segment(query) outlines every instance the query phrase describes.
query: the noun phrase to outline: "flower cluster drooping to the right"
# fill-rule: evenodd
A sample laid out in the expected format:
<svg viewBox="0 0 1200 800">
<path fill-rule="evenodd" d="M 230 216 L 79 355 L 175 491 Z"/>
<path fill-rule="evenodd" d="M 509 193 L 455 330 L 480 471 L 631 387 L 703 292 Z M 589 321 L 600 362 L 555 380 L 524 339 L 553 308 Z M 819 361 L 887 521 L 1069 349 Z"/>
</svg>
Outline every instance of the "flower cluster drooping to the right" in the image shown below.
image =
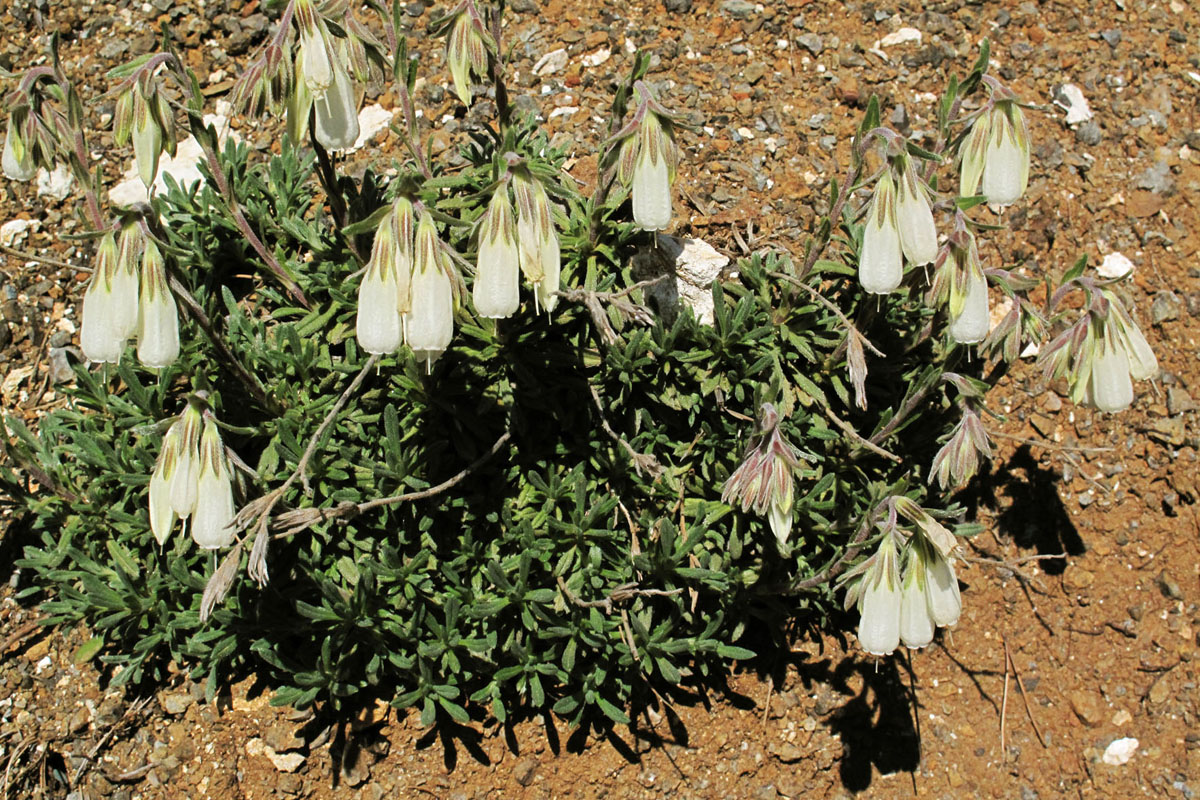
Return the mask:
<svg viewBox="0 0 1200 800">
<path fill-rule="evenodd" d="M 918 174 L 915 159 L 907 152 L 904 140 L 889 131 L 886 136 L 888 143 L 888 162 L 877 181 L 866 207 L 865 225 L 859 258 L 859 278 L 862 289 L 873 294 L 886 294 L 896 290 L 902 283 L 905 259 L 914 267 L 932 263 L 938 255 L 937 233 L 930 200 L 930 190 Z"/>
<path fill-rule="evenodd" d="M 991 93 L 987 105 L 980 111 L 960 149 L 960 195 L 964 197 L 974 196 L 980 189 L 987 202 L 996 205 L 1008 205 L 1016 202 L 1026 191 L 1030 171 L 1031 147 L 1027 127 L 1022 110 L 1013 93 L 990 76 L 985 76 L 984 81 Z"/>
<path fill-rule="evenodd" d="M 231 466 L 212 410 L 203 406 L 202 398 L 191 400 L 166 433 L 149 487 L 149 513 L 152 532 L 160 545 L 164 545 L 179 518 L 186 532 L 190 517 L 192 538 L 200 548 L 215 549 L 230 545 L 236 535 L 233 529 L 234 509 Z"/>
<path fill-rule="evenodd" d="M 845 607 L 856 606 L 860 613 L 858 636 L 861 646 L 870 655 L 890 655 L 901 643 L 910 648 L 922 648 L 932 643 L 936 628 L 956 625 L 962 605 L 953 563 L 954 535 L 910 499 L 898 496 L 884 502 L 885 518 L 877 524 L 882 536 L 875 553 L 844 576 L 841 583 L 847 587 Z M 906 531 L 899 526 L 899 515 L 915 525 L 915 530 Z"/>
<path fill-rule="evenodd" d="M 365 274 L 359 289 L 356 332 L 359 343 L 368 353 L 389 355 L 407 343 L 418 360 L 431 364 L 449 345 L 453 335 L 454 313 L 461 288 L 461 279 L 446 253 L 429 210 L 422 210 L 414 229 L 414 206 L 407 198 L 398 198 L 379 226 Z"/>
</svg>

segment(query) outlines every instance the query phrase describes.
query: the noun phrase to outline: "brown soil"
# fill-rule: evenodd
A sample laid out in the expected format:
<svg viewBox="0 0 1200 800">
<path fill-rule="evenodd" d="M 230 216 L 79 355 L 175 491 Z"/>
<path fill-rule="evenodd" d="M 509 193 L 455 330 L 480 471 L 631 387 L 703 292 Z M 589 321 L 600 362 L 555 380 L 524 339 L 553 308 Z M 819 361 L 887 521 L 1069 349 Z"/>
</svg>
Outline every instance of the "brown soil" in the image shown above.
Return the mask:
<svg viewBox="0 0 1200 800">
<path fill-rule="evenodd" d="M 0 607 L 0 790 L 7 797 L 137 798 L 394 797 L 476 798 L 629 797 L 762 798 L 842 795 L 963 797 L 1139 796 L 1190 797 L 1200 790 L 1198 663 L 1197 409 L 1188 391 L 1197 374 L 1200 159 L 1200 16 L 1187 0 L 969 3 L 778 2 L 767 6 L 699 0 L 689 12 L 666 11 L 662 5 L 522 1 L 510 20 L 520 86 L 543 109 L 580 107 L 549 124 L 580 143 L 576 177 L 588 180 L 612 81 L 628 69 L 627 44 L 657 53 L 654 77 L 676 82 L 663 99 L 706 128 L 686 136 L 677 229 L 736 252 L 734 228 L 755 244 L 800 244 L 830 177 L 837 174 L 866 97 L 877 92 L 894 124 L 928 129 L 933 108 L 923 93 L 940 91 L 950 70 L 966 73 L 982 36 L 991 37 L 998 74 L 1024 98 L 1046 108 L 1029 114 L 1036 148 L 1030 191 L 983 254 L 990 266 L 1023 262 L 1032 274 L 1062 270 L 1084 251 L 1094 259 L 1119 250 L 1137 265 L 1128 291 L 1164 369 L 1124 415 L 1109 416 L 1074 407 L 1021 363 L 993 393 L 997 459 L 967 497 L 988 530 L 974 541 L 975 562 L 960 571 L 966 611 L 956 630 L 927 650 L 875 661 L 858 652 L 853 636 L 797 632 L 792 658 L 683 704 L 643 711 L 632 728 L 597 735 L 550 720 L 427 731 L 411 716 L 381 710 L 329 727 L 268 705 L 268 694 L 249 678 L 209 705 L 184 677 L 147 699 L 104 689 L 94 668 L 71 661 L 86 631 L 36 629 L 38 611 L 6 598 Z M 0 66 L 20 71 L 44 51 L 48 30 L 63 31 L 65 66 L 96 100 L 93 128 L 106 109 L 104 72 L 149 48 L 161 22 L 177 30 L 202 81 L 218 68 L 233 76 L 261 34 L 256 0 L 229 13 L 222 2 L 15 2 L 0 12 Z M 4 268 L 0 342 L 5 410 L 32 416 L 56 400 L 47 353 L 69 341 L 84 274 L 9 256 Z M 0 182 L 0 223 L 20 217 L 40 221 L 17 247 L 79 264 L 85 256 L 56 237 L 74 230 L 73 205 L 36 198 L 32 186 Z M 1053 86 L 1078 84 L 1095 111 L 1095 126 L 1074 131 L 1051 103 Z M 457 106 L 437 85 L 448 78 L 434 56 L 417 102 L 437 124 Z M 129 158 L 101 134 L 91 143 L 109 179 L 115 178 Z M 920 29 L 922 41 L 886 47 L 887 61 L 867 50 L 902 25 Z M 1139 740 L 1129 763 L 1115 767 L 1100 760 L 1108 743 L 1123 736 Z M 537 57 L 562 47 L 570 63 L 555 74 L 531 78 Z M 419 32 L 434 12 L 413 4 L 410 20 Z M 395 148 L 387 134 L 366 156 Z M 447 146 L 451 131 L 439 131 L 434 148 Z M 229 88 L 217 75 L 213 96 Z M 49 9 L 42 29 L 35 8 Z"/>
</svg>

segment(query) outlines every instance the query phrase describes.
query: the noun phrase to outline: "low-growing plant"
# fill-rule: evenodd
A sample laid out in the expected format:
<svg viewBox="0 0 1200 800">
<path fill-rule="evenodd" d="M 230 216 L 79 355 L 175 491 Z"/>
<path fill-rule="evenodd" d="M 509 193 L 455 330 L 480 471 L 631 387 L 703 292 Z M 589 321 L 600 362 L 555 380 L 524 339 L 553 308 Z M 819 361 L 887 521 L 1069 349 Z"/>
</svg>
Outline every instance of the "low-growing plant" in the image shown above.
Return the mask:
<svg viewBox="0 0 1200 800">
<path fill-rule="evenodd" d="M 976 530 L 948 500 L 992 454 L 984 420 L 986 392 L 1027 344 L 1060 327 L 1058 306 L 1078 288 L 1089 298 L 1083 316 L 1044 349 L 1048 377 L 1068 377 L 1075 399 L 1113 411 L 1133 400 L 1128 379 L 1152 376 L 1153 355 L 1112 288 L 1084 275 L 1084 260 L 1058 278 L 981 264 L 982 205 L 1018 202 L 1028 183 L 1030 140 L 1017 98 L 988 74 L 988 45 L 962 82 L 951 78 L 924 146 L 882 126 L 876 100 L 866 105 L 843 180 L 835 179 L 802 254 L 767 248 L 741 257 L 711 282 L 712 317 L 669 303 L 678 276 L 658 231 L 670 225 L 672 187 L 691 136 L 639 53 L 614 95 L 596 186 L 586 195 L 563 169 L 571 152 L 511 103 L 501 7 L 463 0 L 436 23 L 457 97 L 487 118 L 469 127 L 453 158 L 431 158 L 413 95 L 421 61 L 410 55 L 400 7 L 369 1 L 361 17 L 349 4 L 288 0 L 273 32 L 233 90 L 238 110 L 287 132 L 265 160 L 206 121 L 199 84 L 164 34 L 162 50 L 113 71 L 116 142 L 131 142 L 148 202 L 106 211 L 99 174 L 90 172 L 83 103 L 57 58 L 14 79 L 3 169 L 15 181 L 66 163 L 82 192 L 81 219 L 97 244 L 93 275 L 83 298 L 81 348 L 94 365 L 79 365 L 66 403 L 29 429 L 13 415 L 1 477 L 33 539 L 24 551 L 22 597 L 40 602 L 51 624 L 86 624 L 93 636 L 80 653 L 109 665 L 113 682 L 163 681 L 169 660 L 188 665 L 214 692 L 229 673 L 255 669 L 275 688 L 274 703 L 339 707 L 375 695 L 419 710 L 422 723 L 548 707 L 574 722 L 596 714 L 624 723 L 630 699 L 715 677 L 784 636 L 786 621 L 803 612 L 825 625 L 838 580 L 861 611 L 860 641 L 871 654 L 930 644 L 938 627 L 956 624 L 962 601 L 953 570 L 957 539 Z M 398 100 L 404 159 L 350 177 L 338 152 L 356 143 L 362 86 L 388 80 Z M 185 130 L 202 145 L 204 182 L 154 189 L 160 168 Z M 1053 302 L 1039 309 L 1026 293 L 1055 282 Z M 993 324 L 989 293 L 1009 306 Z M 938 220 L 954 222 L 939 244 Z"/>
</svg>

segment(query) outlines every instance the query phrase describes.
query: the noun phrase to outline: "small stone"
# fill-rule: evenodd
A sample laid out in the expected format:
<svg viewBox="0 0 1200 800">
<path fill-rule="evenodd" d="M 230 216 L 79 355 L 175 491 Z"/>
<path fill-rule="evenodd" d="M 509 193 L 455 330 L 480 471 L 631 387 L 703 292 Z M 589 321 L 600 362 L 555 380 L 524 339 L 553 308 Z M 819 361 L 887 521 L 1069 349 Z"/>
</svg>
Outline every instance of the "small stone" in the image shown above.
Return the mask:
<svg viewBox="0 0 1200 800">
<path fill-rule="evenodd" d="M 1107 29 L 1109 30 L 1102 31 L 1100 35 L 1110 46 L 1115 47 L 1122 41 L 1122 34 L 1120 30 L 1114 29 Z"/>
<path fill-rule="evenodd" d="M 517 762 L 513 770 L 514 779 L 522 786 L 529 786 L 533 779 L 537 768 L 537 762 L 530 758 L 524 758 Z"/>
<path fill-rule="evenodd" d="M 797 37 L 797 43 L 814 55 L 819 55 L 824 48 L 823 38 L 815 33 L 804 33 Z"/>
<path fill-rule="evenodd" d="M 1121 738 L 1110 743 L 1102 756 L 1103 763 L 1115 766 L 1123 765 L 1129 761 L 1136 752 L 1139 745 L 1138 739 L 1133 738 Z"/>
<path fill-rule="evenodd" d="M 75 347 L 50 347 L 48 355 L 49 374 L 52 382 L 56 385 L 67 383 L 74 379 L 74 372 L 68 355 L 75 355 L 78 360 L 82 361 L 82 355 Z"/>
<path fill-rule="evenodd" d="M 1162 195 L 1147 191 L 1139 190 L 1130 193 L 1126 202 L 1126 210 L 1129 215 L 1136 218 L 1143 218 L 1155 215 L 1164 207 L 1165 201 Z"/>
<path fill-rule="evenodd" d="M 1184 600 L 1184 595 L 1182 589 L 1170 573 L 1164 568 L 1156 578 L 1156 584 L 1165 598 L 1176 600 Z"/>
<path fill-rule="evenodd" d="M 875 46 L 876 48 L 893 46 L 912 42 L 921 43 L 923 36 L 920 30 L 909 27 L 902 27 L 896 31 L 885 36 L 878 41 Z"/>
<path fill-rule="evenodd" d="M 1161 443 L 1177 446 L 1184 444 L 1186 433 L 1183 417 L 1170 417 L 1168 418 L 1155 420 L 1147 430 L 1147 436 Z"/>
<path fill-rule="evenodd" d="M 1199 407 L 1192 398 L 1187 390 L 1181 387 L 1176 386 L 1168 388 L 1167 395 L 1167 402 L 1168 412 L 1173 415 L 1196 410 Z"/>
<path fill-rule="evenodd" d="M 533 71 L 534 75 L 539 76 L 543 76 L 550 75 L 563 70 L 567 66 L 568 60 L 568 55 L 565 49 L 560 48 L 545 54 L 534 64 Z"/>
<path fill-rule="evenodd" d="M 1123 277 L 1128 274 L 1134 269 L 1134 265 L 1124 254 L 1117 252 L 1107 253 L 1098 269 L 1098 273 L 1103 277 L 1109 279 L 1114 279 Z"/>
<path fill-rule="evenodd" d="M 760 62 L 754 62 L 746 67 L 743 71 L 743 76 L 746 82 L 752 85 L 758 82 L 766 74 L 766 66 Z"/>
<path fill-rule="evenodd" d="M 1103 133 L 1099 125 L 1093 120 L 1088 120 L 1079 126 L 1075 131 L 1076 139 L 1081 143 L 1087 146 L 1096 146 L 1103 140 Z"/>
<path fill-rule="evenodd" d="M 1144 189 L 1156 194 L 1170 195 L 1176 186 L 1167 163 L 1163 160 L 1159 160 L 1152 166 L 1143 172 L 1136 178 L 1135 186 L 1140 189 Z"/>
<path fill-rule="evenodd" d="M 1133 718 L 1129 711 L 1122 709 L 1114 714 L 1112 718 L 1111 723 L 1113 726 L 1119 728 L 1131 722 Z"/>
<path fill-rule="evenodd" d="M 805 757 L 805 751 L 793 744 L 788 742 L 774 743 L 768 747 L 768 752 L 780 761 L 784 763 L 794 763 L 799 761 Z"/>
<path fill-rule="evenodd" d="M 667 11 L 674 13 L 691 13 L 693 6 L 693 0 L 666 0 L 665 7 Z"/>
<path fill-rule="evenodd" d="M 1153 324 L 1158 325 L 1178 318 L 1182 309 L 1182 303 L 1177 295 L 1169 290 L 1162 290 L 1157 293 L 1151 307 L 1151 319 Z"/>
<path fill-rule="evenodd" d="M 304 740 L 295 735 L 294 725 L 281 722 L 273 725 L 266 730 L 263 736 L 265 743 L 277 752 L 286 752 L 300 749 L 304 747 Z"/>
<path fill-rule="evenodd" d="M 1170 695 L 1170 686 L 1167 680 L 1167 674 L 1163 674 L 1152 684 L 1147 695 L 1150 702 L 1154 705 L 1160 705 L 1166 701 Z"/>
<path fill-rule="evenodd" d="M 1065 571 L 1063 575 L 1063 581 L 1065 585 L 1072 589 L 1080 590 L 1091 586 L 1095 579 L 1093 573 L 1087 571 L 1075 565 L 1071 565 Z"/>
<path fill-rule="evenodd" d="M 1089 727 L 1095 727 L 1103 722 L 1103 708 L 1099 697 L 1093 692 L 1081 690 L 1076 690 L 1069 695 L 1069 702 L 1072 710 L 1080 720 Z"/>
<path fill-rule="evenodd" d="M 195 702 L 194 698 L 188 692 L 181 692 L 167 695 L 162 698 L 162 704 L 164 709 L 168 714 L 175 715 L 182 715 Z"/>
<path fill-rule="evenodd" d="M 52 171 L 48 171 L 44 168 L 39 169 L 36 176 L 37 196 L 47 198 L 55 202 L 61 203 L 70 196 L 74 180 L 73 175 L 65 164 L 60 164 Z"/>
<path fill-rule="evenodd" d="M 754 14 L 756 10 L 755 4 L 746 0 L 723 0 L 720 7 L 722 11 L 737 19 L 750 19 Z"/>
</svg>

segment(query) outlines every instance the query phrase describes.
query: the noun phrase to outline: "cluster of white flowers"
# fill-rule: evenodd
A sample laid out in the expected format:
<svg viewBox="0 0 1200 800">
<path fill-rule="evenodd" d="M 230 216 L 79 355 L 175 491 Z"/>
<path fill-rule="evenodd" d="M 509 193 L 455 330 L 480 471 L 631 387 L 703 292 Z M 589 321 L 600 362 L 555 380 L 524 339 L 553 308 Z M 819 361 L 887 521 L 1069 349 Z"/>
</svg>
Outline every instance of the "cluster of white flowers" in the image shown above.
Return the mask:
<svg viewBox="0 0 1200 800">
<path fill-rule="evenodd" d="M 473 290 L 473 300 L 478 315 L 488 318 L 505 318 L 515 313 L 519 305 L 519 273 L 524 273 L 532 288 L 536 308 L 552 311 L 557 304 L 561 267 L 561 252 L 549 198 L 541 182 L 517 163 L 514 156 L 510 169 L 495 189 L 479 228 L 477 266 Z M 510 184 L 516 199 L 516 211 L 509 194 Z"/>
<path fill-rule="evenodd" d="M 1108 306 L 1108 313 L 1103 321 L 1089 326 L 1089 331 L 1097 340 L 1091 351 L 1093 356 L 1087 387 L 1092 401 L 1097 408 L 1106 412 L 1117 412 L 1129 407 L 1133 400 L 1132 380 L 1147 380 L 1157 376 L 1159 369 L 1157 358 L 1132 316 L 1112 291 L 1105 288 L 1102 292 Z"/>
<path fill-rule="evenodd" d="M 366 272 L 359 289 L 356 327 L 358 342 L 368 353 L 381 354 L 393 353 L 406 343 L 418 359 L 430 364 L 449 346 L 453 333 L 455 307 L 461 280 L 439 237 L 433 218 L 427 210 L 422 210 L 414 230 L 414 206 L 408 199 L 400 198 L 395 201 L 377 230 Z"/>
<path fill-rule="evenodd" d="M 887 164 L 882 171 L 865 206 L 865 225 L 859 256 L 859 282 L 866 292 L 885 295 L 897 289 L 903 280 L 905 260 L 913 267 L 936 262 L 942 287 L 935 286 L 933 296 L 949 301 L 951 338 L 962 344 L 976 344 L 987 336 L 989 325 L 988 281 L 980 265 L 975 241 L 960 212 L 956 217 L 956 230 L 940 253 L 931 199 L 933 194 L 916 169 L 917 160 L 908 151 L 908 144 L 891 130 L 880 129 L 875 132 L 887 141 Z M 959 152 L 961 197 L 975 197 L 982 183 L 982 195 L 989 204 L 1006 205 L 1016 202 L 1027 189 L 1030 161 L 1030 143 L 1024 116 L 1013 94 L 993 80 L 986 79 L 991 95 L 987 104 L 974 118 Z"/>
<path fill-rule="evenodd" d="M 112 232 L 105 233 L 100 239 L 93 273 L 84 295 L 80 341 L 84 355 L 92 362 L 119 362 L 128 339 L 136 335 L 138 360 L 153 369 L 168 366 L 177 358 L 180 346 L 177 307 L 167 283 L 163 257 L 153 239 L 145 235 L 137 224 L 129 224 L 122 230 L 119 243 Z"/>
<path fill-rule="evenodd" d="M 957 624 L 962 606 L 952 555 L 955 547 L 953 535 L 910 500 L 896 496 L 889 503 L 889 519 L 881 527 L 883 535 L 875 553 L 847 576 L 858 579 L 847 592 L 846 605 L 857 605 L 860 615 L 858 637 L 863 650 L 873 655 L 889 655 L 901 644 L 910 648 L 923 648 L 932 642 L 937 627 L 948 627 Z M 896 526 L 896 511 L 917 524 L 917 531 L 906 533 Z"/>
<path fill-rule="evenodd" d="M 215 549 L 232 544 L 235 534 L 231 526 L 234 518 L 234 504 L 230 463 L 212 410 L 200 408 L 201 399 L 189 403 L 167 432 L 149 485 L 149 513 L 152 532 L 160 545 L 164 545 L 179 518 L 185 531 L 190 516 L 192 538 L 200 548 Z"/>
<path fill-rule="evenodd" d="M 288 100 L 288 133 L 294 141 L 299 141 L 309 122 L 310 113 L 314 112 L 314 135 L 318 144 L 329 150 L 347 149 L 354 144 L 360 132 L 357 111 L 360 91 L 351 75 L 353 61 L 350 50 L 352 42 L 348 37 L 336 46 L 325 21 L 311 0 L 299 0 L 295 7 L 296 19 L 300 30 L 299 45 L 295 58 L 295 73 L 297 79 Z"/>
</svg>

